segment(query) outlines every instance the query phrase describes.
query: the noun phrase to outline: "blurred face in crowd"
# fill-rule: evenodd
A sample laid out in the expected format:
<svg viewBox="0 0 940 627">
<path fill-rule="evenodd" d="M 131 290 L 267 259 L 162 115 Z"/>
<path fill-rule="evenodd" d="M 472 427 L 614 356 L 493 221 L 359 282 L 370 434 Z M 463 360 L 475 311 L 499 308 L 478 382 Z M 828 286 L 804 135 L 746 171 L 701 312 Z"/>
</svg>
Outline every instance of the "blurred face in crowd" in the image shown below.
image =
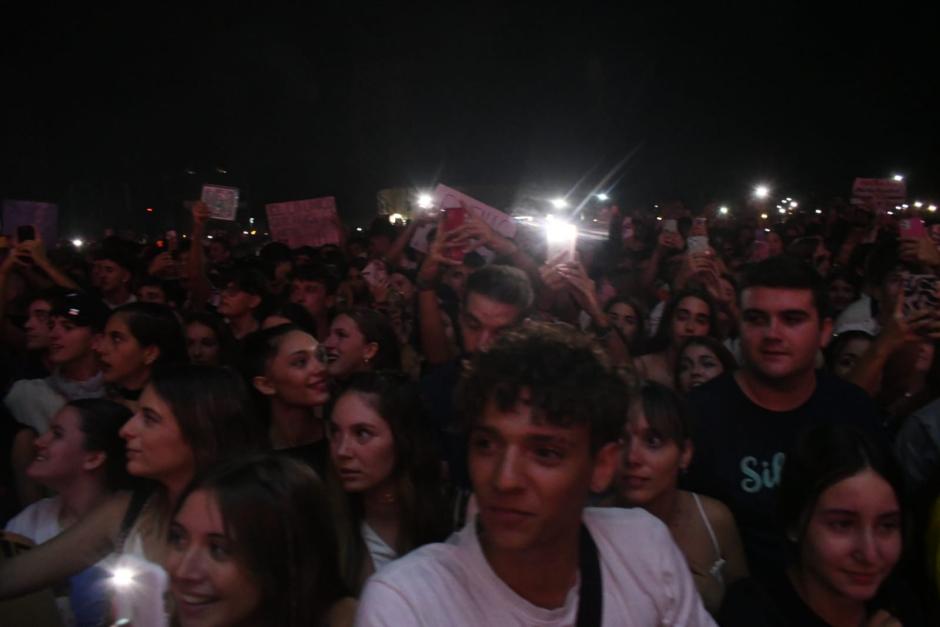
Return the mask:
<svg viewBox="0 0 940 627">
<path fill-rule="evenodd" d="M 801 583 L 816 596 L 833 597 L 841 601 L 867 602 L 875 596 L 881 584 L 897 564 L 902 550 L 901 517 L 898 499 L 891 485 L 882 477 L 870 469 L 866 469 L 833 485 L 822 492 L 815 504 L 799 546 L 800 558 L 799 570 Z"/>
<path fill-rule="evenodd" d="M 465 351 L 470 354 L 487 350 L 502 333 L 516 324 L 521 313 L 520 309 L 513 305 L 504 304 L 476 292 L 469 292 L 460 314 L 460 324 Z"/>
<path fill-rule="evenodd" d="M 301 305 L 315 318 L 325 315 L 328 309 L 331 304 L 326 285 L 322 282 L 316 281 L 298 280 L 296 279 L 291 282 L 291 291 L 290 302 Z"/>
<path fill-rule="evenodd" d="M 232 282 L 223 290 L 219 306 L 217 310 L 220 315 L 230 319 L 236 319 L 248 315 L 261 304 L 261 296 L 242 290 L 236 283 Z"/>
<path fill-rule="evenodd" d="M 388 235 L 380 234 L 370 236 L 369 240 L 368 251 L 369 257 L 374 258 L 379 258 L 386 255 L 391 245 L 391 239 Z"/>
<path fill-rule="evenodd" d="M 442 282 L 450 287 L 459 298 L 464 298 L 466 289 L 466 282 L 470 272 L 468 268 L 462 264 L 457 266 L 452 266 L 445 269 L 442 278 Z"/>
<path fill-rule="evenodd" d="M 626 303 L 618 302 L 611 306 L 607 312 L 608 318 L 611 324 L 619 331 L 625 343 L 629 343 L 635 338 L 638 328 L 638 317 L 637 313 L 632 306 Z"/>
<path fill-rule="evenodd" d="M 672 321 L 672 336 L 674 344 L 678 344 L 688 338 L 708 335 L 710 331 L 710 310 L 707 302 L 693 296 L 688 296 L 679 301 L 674 311 Z"/>
<path fill-rule="evenodd" d="M 863 355 L 873 342 L 872 338 L 861 337 L 857 337 L 847 341 L 834 357 L 833 372 L 838 376 L 846 380 L 849 374 L 852 370 L 860 357 Z"/>
<path fill-rule="evenodd" d="M 354 319 L 345 314 L 340 314 L 332 321 L 329 334 L 323 345 L 326 349 L 327 361 L 327 369 L 330 375 L 335 378 L 344 378 L 355 372 L 369 370 L 369 361 L 374 358 L 379 348 L 377 343 L 367 341 Z"/>
<path fill-rule="evenodd" d="M 169 549 L 165 565 L 170 578 L 171 591 L 175 600 L 179 622 L 182 627 L 198 627 L 256 624 L 262 600 L 261 586 L 242 559 L 235 538 L 231 538 L 214 494 L 206 490 L 197 490 L 188 496 L 173 521 L 169 535 Z"/>
<path fill-rule="evenodd" d="M 289 406 L 296 407 L 318 407 L 326 404 L 329 399 L 325 350 L 314 337 L 304 331 L 294 330 L 281 337 L 277 352 L 266 366 L 265 374 L 254 378 L 253 385 L 263 394 Z"/>
<path fill-rule="evenodd" d="M 220 365 L 220 342 L 214 330 L 210 327 L 198 322 L 192 322 L 186 326 L 185 331 L 188 355 L 191 363 L 199 365 Z"/>
<path fill-rule="evenodd" d="M 382 261 L 374 259 L 365 266 L 361 273 L 362 278 L 371 288 L 380 289 L 387 287 L 389 284 L 389 278 L 386 266 Z"/>
<path fill-rule="evenodd" d="M 64 316 L 54 316 L 52 321 L 48 337 L 49 345 L 48 358 L 53 365 L 60 366 L 73 363 L 91 354 L 99 338 L 92 328 L 79 325 L 69 318 Z"/>
<path fill-rule="evenodd" d="M 725 371 L 722 363 L 712 350 L 705 346 L 698 344 L 693 344 L 686 347 L 680 355 L 678 367 L 679 388 L 683 393 L 687 393 L 693 388 L 715 378 Z"/>
<path fill-rule="evenodd" d="M 360 393 L 350 391 L 339 398 L 331 416 L 330 435 L 331 457 L 334 470 L 345 492 L 356 493 L 386 491 L 390 489 L 397 461 L 394 436 L 389 425 Z"/>
<path fill-rule="evenodd" d="M 768 256 L 772 257 L 783 254 L 784 250 L 783 240 L 778 233 L 771 231 L 766 234 L 766 240 L 768 248 Z"/>
<path fill-rule="evenodd" d="M 389 276 L 389 282 L 390 286 L 400 293 L 406 303 L 410 303 L 413 299 L 415 294 L 415 286 L 409 278 L 403 274 L 399 273 L 394 273 Z"/>
<path fill-rule="evenodd" d="M 209 244 L 207 250 L 207 256 L 210 262 L 214 264 L 225 263 L 230 259 L 230 253 L 224 244 L 217 240 L 212 240 Z"/>
<path fill-rule="evenodd" d="M 813 264 L 820 275 L 825 277 L 828 274 L 832 267 L 831 254 L 820 239 L 813 256 Z"/>
<path fill-rule="evenodd" d="M 152 385 L 147 385 L 140 396 L 140 408 L 121 429 L 120 435 L 126 442 L 127 460 L 127 470 L 132 475 L 156 480 L 166 485 L 185 486 L 195 471 L 195 459 L 192 449 L 184 437 L 172 408 L 157 394 Z"/>
<path fill-rule="evenodd" d="M 103 334 L 96 346 L 105 382 L 139 390 L 149 378 L 151 368 L 159 356 L 159 346 L 143 347 L 132 334 L 122 314 L 115 314 L 110 317 Z"/>
<path fill-rule="evenodd" d="M 137 297 L 139 301 L 162 304 L 167 304 L 166 294 L 161 287 L 153 285 L 143 285 L 138 290 Z"/>
<path fill-rule="evenodd" d="M 276 293 L 281 293 L 289 283 L 289 278 L 293 268 L 291 261 L 285 260 L 277 263 L 275 270 L 275 277 L 272 286 L 272 290 Z"/>
<path fill-rule="evenodd" d="M 65 485 L 79 473 L 93 471 L 103 465 L 106 455 L 99 451 L 92 452 L 84 449 L 85 436 L 81 429 L 81 418 L 77 409 L 67 405 L 53 416 L 48 431 L 35 441 L 35 457 L 26 470 L 27 476 L 47 487 L 55 489 L 59 486 Z"/>
<path fill-rule="evenodd" d="M 741 347 L 745 364 L 751 373 L 768 380 L 780 380 L 811 373 L 814 369 L 817 351 L 826 345 L 831 334 L 832 323 L 830 319 L 820 321 L 811 290 L 801 289 L 760 287 L 750 287 L 743 291 L 741 297 Z"/>
<path fill-rule="evenodd" d="M 131 278 L 130 272 L 111 260 L 103 259 L 94 262 L 92 273 L 92 283 L 94 287 L 100 290 L 103 295 L 110 295 L 114 294 L 122 289 L 126 288 Z"/>
<path fill-rule="evenodd" d="M 582 422 L 565 428 L 534 419 L 527 392 L 523 392 L 514 406 L 505 412 L 494 402 L 487 403 L 483 413 L 472 425 L 469 437 L 469 473 L 480 510 L 479 520 L 484 530 L 481 540 L 486 556 L 504 553 L 525 555 L 535 552 L 556 552 L 560 543 L 567 543 L 577 536 L 582 510 L 590 491 L 601 491 L 608 487 L 617 466 L 618 445 L 609 443 L 592 456 L 590 446 L 590 427 Z"/>
<path fill-rule="evenodd" d="M 845 308 L 857 299 L 857 293 L 854 287 L 847 281 L 841 278 L 835 278 L 830 282 L 828 291 L 830 304 L 835 314 L 841 313 Z"/>
<path fill-rule="evenodd" d="M 649 424 L 643 410 L 642 401 L 631 403 L 624 435 L 621 464 L 617 478 L 616 489 L 620 498 L 631 506 L 646 507 L 671 494 L 676 490 L 680 470 L 690 463 L 692 450 L 691 443 L 687 442 L 681 447 Z"/>
<path fill-rule="evenodd" d="M 47 301 L 39 299 L 33 301 L 29 306 L 27 310 L 27 319 L 24 326 L 27 350 L 44 350 L 48 348 L 50 343 L 51 319 L 50 321 L 51 304 Z"/>
</svg>

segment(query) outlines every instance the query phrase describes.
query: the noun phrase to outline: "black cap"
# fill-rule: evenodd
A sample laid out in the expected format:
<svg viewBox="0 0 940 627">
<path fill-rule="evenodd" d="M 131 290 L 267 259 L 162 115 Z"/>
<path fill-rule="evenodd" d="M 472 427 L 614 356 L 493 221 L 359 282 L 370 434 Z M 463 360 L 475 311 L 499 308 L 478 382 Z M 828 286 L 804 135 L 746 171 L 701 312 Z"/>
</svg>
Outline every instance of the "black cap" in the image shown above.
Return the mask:
<svg viewBox="0 0 940 627">
<path fill-rule="evenodd" d="M 83 292 L 69 292 L 58 299 L 54 304 L 50 315 L 54 317 L 63 317 L 80 326 L 87 326 L 97 331 L 103 330 L 111 311 L 101 300 L 90 294 Z"/>
</svg>

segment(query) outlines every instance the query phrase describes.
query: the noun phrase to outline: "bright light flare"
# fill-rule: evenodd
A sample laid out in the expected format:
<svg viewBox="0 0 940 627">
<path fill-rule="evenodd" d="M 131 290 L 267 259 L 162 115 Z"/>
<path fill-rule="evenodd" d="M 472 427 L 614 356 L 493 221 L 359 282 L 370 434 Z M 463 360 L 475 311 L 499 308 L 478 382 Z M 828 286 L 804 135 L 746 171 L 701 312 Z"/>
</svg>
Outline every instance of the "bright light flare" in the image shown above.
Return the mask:
<svg viewBox="0 0 940 627">
<path fill-rule="evenodd" d="M 608 194 L 604 193 L 599 193 L 595 195 L 597 199 L 603 202 L 605 202 L 609 200 L 609 198 Z"/>
<path fill-rule="evenodd" d="M 389 221 L 391 224 L 404 223 L 404 216 L 399 213 L 394 213 L 389 216 Z"/>
<path fill-rule="evenodd" d="M 930 212 L 936 212 L 937 210 L 937 206 L 935 205 L 929 205 L 926 209 Z"/>
<path fill-rule="evenodd" d="M 761 219 L 765 219 L 764 220 L 768 219 L 768 215 L 767 213 L 763 213 L 760 215 Z"/>
<path fill-rule="evenodd" d="M 77 248 L 81 248 L 84 244 L 83 240 L 79 238 L 76 238 L 72 240 L 72 244 Z"/>
<path fill-rule="evenodd" d="M 719 208 L 719 213 L 723 215 L 727 215 L 729 213 L 729 209 L 727 206 L 723 206 Z"/>
<path fill-rule="evenodd" d="M 893 181 L 900 182 L 904 181 L 904 176 L 900 174 L 894 174 L 892 177 Z"/>
<path fill-rule="evenodd" d="M 770 188 L 766 185 L 759 185 L 754 188 L 754 196 L 759 199 L 766 199 L 770 194 Z"/>
<path fill-rule="evenodd" d="M 428 193 L 420 193 L 417 198 L 417 204 L 419 208 L 424 209 L 429 209 L 433 208 L 434 203 L 432 195 Z"/>
<path fill-rule="evenodd" d="M 569 206 L 567 200 L 564 198 L 559 197 L 551 200 L 552 206 L 556 209 L 564 209 Z"/>
<path fill-rule="evenodd" d="M 549 219 L 545 223 L 545 228 L 547 240 L 549 244 L 567 244 L 573 242 L 577 237 L 578 231 L 577 227 L 573 224 L 559 220 Z"/>
<path fill-rule="evenodd" d="M 125 567 L 118 567 L 112 572 L 111 581 L 114 586 L 120 588 L 126 588 L 134 583 L 134 572 L 132 569 Z"/>
</svg>

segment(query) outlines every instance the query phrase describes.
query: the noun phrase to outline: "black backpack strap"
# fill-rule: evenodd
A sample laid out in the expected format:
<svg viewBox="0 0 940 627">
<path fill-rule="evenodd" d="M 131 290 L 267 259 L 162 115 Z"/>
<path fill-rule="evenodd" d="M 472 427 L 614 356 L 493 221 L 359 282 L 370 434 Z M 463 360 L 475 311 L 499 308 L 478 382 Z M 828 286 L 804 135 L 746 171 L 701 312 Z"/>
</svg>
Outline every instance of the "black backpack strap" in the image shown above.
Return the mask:
<svg viewBox="0 0 940 627">
<path fill-rule="evenodd" d="M 579 547 L 579 561 L 580 579 L 579 600 L 576 621 L 576 627 L 600 627 L 601 623 L 603 604 L 601 572 L 597 547 L 586 526 L 582 523 L 580 530 Z"/>
</svg>

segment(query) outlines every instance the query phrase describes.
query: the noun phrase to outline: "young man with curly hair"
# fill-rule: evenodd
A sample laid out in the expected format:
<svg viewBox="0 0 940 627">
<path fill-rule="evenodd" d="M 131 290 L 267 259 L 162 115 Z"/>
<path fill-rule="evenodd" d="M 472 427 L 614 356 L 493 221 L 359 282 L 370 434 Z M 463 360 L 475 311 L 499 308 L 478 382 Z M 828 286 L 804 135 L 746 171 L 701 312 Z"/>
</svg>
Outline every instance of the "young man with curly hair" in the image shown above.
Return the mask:
<svg viewBox="0 0 940 627">
<path fill-rule="evenodd" d="M 713 625 L 700 600 L 684 559 L 663 524 L 642 510 L 584 508 L 590 493 L 606 489 L 619 461 L 619 438 L 627 408 L 628 393 L 599 350 L 575 331 L 553 325 L 531 323 L 503 334 L 488 351 L 477 354 L 459 389 L 458 404 L 469 432 L 469 471 L 480 514 L 446 542 L 426 546 L 388 566 L 369 580 L 362 597 L 356 625 L 535 625 L 550 626 L 597 625 Z"/>
</svg>

